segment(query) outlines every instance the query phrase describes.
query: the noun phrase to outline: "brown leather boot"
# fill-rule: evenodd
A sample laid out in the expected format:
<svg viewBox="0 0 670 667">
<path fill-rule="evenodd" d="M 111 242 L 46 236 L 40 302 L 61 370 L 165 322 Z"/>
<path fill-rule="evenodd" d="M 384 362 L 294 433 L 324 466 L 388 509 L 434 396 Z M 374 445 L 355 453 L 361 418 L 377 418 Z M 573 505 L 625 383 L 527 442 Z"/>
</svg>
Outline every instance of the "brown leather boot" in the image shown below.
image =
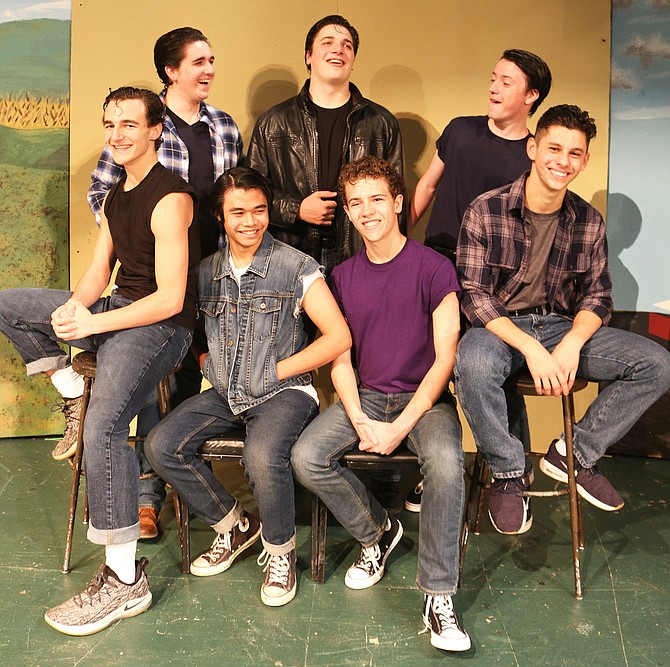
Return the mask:
<svg viewBox="0 0 670 667">
<path fill-rule="evenodd" d="M 153 539 L 158 537 L 159 531 L 158 522 L 159 510 L 151 507 L 144 507 L 139 509 L 140 535 L 140 540 Z"/>
</svg>

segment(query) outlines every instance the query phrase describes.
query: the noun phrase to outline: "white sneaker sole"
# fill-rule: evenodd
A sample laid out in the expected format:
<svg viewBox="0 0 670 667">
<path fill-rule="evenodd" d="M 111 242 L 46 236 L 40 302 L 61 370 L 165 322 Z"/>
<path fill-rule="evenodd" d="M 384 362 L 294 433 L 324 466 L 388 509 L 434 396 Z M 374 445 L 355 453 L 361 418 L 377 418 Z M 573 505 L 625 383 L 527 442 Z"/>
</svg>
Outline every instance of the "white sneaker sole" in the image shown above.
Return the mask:
<svg viewBox="0 0 670 667">
<path fill-rule="evenodd" d="M 149 592 L 141 598 L 129 601 L 121 607 L 115 610 L 103 618 L 93 623 L 77 626 L 64 625 L 48 617 L 48 611 L 44 617 L 46 623 L 56 630 L 62 633 L 73 636 L 87 636 L 98 632 L 106 628 L 116 621 L 125 618 L 129 618 L 140 614 L 147 610 L 151 605 L 153 595 Z"/>
<path fill-rule="evenodd" d="M 540 461 L 539 466 L 542 472 L 554 480 L 567 484 L 568 482 L 568 476 L 566 472 L 554 465 L 542 457 Z M 625 503 L 621 503 L 618 507 L 604 504 L 598 499 L 591 495 L 584 487 L 577 483 L 577 491 L 579 495 L 592 505 L 604 511 L 616 511 L 622 508 Z"/>
<path fill-rule="evenodd" d="M 395 547 L 399 542 L 403 534 L 403 528 L 401 523 L 399 523 L 399 529 L 394 539 L 388 549 L 378 571 L 371 576 L 364 579 L 351 578 L 348 570 L 345 576 L 345 585 L 349 588 L 355 590 L 363 590 L 373 586 L 381 580 L 385 571 L 385 564 L 389 556 Z"/>
<path fill-rule="evenodd" d="M 214 576 L 223 572 L 230 568 L 237 557 L 247 549 L 257 542 L 260 537 L 262 529 L 262 524 L 259 524 L 259 528 L 256 534 L 250 537 L 250 539 L 236 550 L 227 561 L 224 561 L 214 566 L 209 565 L 205 566 L 198 566 L 197 562 L 200 557 L 191 563 L 190 568 L 190 573 L 195 576 L 202 577 Z"/>
<path fill-rule="evenodd" d="M 421 503 L 414 503 L 407 500 L 405 500 L 404 503 L 404 509 L 407 511 L 415 513 L 420 513 L 421 507 Z"/>
<path fill-rule="evenodd" d="M 471 647 L 471 641 L 469 636 L 466 632 L 464 637 L 460 638 L 445 638 L 431 630 L 431 645 L 439 649 L 447 651 L 457 652 L 468 651 Z"/>
<path fill-rule="evenodd" d="M 297 581 L 291 590 L 279 596 L 268 596 L 261 587 L 261 600 L 266 606 L 273 607 L 277 607 L 285 605 L 294 599 L 297 591 Z"/>
</svg>

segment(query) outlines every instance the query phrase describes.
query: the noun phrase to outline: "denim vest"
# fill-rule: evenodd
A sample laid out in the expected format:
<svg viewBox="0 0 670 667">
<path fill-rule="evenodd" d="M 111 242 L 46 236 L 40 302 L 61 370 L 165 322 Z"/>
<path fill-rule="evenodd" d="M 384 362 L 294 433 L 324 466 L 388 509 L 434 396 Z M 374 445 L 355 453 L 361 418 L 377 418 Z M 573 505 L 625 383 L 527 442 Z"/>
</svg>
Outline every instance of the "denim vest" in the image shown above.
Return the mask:
<svg viewBox="0 0 670 667">
<path fill-rule="evenodd" d="M 299 251 L 274 239 L 267 231 L 248 269 L 242 276 L 238 287 L 230 266 L 228 247 L 220 250 L 201 262 L 199 272 L 199 307 L 205 316 L 205 327 L 209 351 L 203 369 L 204 375 L 220 395 L 226 398 L 233 413 L 237 414 L 261 403 L 285 388 L 311 384 L 311 376 L 308 372 L 278 381 L 276 370 L 277 362 L 298 352 L 309 343 L 298 302 L 303 298 L 303 278 L 317 271 L 320 267 L 315 260 Z"/>
</svg>

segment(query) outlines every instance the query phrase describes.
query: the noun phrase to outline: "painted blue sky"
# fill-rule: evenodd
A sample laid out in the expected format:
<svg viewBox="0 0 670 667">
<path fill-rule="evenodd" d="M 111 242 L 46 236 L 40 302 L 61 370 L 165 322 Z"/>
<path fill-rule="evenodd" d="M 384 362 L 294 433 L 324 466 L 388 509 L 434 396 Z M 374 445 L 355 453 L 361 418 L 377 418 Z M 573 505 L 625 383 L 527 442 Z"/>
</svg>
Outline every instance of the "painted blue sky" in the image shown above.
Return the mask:
<svg viewBox="0 0 670 667">
<path fill-rule="evenodd" d="M 667 268 L 670 243 L 670 191 L 668 184 L 670 169 L 670 0 L 613 0 L 612 31 L 612 70 L 608 220 L 608 233 L 615 309 L 666 312 L 670 309 L 670 272 Z"/>
<path fill-rule="evenodd" d="M 0 0 L 0 22 L 48 18 L 52 19 L 71 20 L 71 0 L 56 0 L 41 2 L 36 2 L 33 0 Z"/>
</svg>

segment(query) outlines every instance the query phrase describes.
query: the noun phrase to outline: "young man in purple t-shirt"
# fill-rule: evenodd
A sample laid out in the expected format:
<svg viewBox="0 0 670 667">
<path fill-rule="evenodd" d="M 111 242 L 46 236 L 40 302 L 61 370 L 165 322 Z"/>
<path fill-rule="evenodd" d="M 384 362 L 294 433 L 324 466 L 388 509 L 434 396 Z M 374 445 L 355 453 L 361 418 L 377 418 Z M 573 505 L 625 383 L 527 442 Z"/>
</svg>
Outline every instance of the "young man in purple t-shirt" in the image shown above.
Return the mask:
<svg viewBox="0 0 670 667">
<path fill-rule="evenodd" d="M 424 495 L 421 510 L 417 584 L 424 594 L 423 617 L 433 645 L 444 650 L 461 651 L 470 649 L 470 639 L 457 620 L 451 599 L 457 588 L 459 569 L 459 541 L 463 494 L 463 461 L 461 431 L 454 400 L 446 387 L 452 375 L 460 329 L 458 298 L 460 290 L 452 263 L 438 253 L 401 234 L 398 219 L 403 203 L 404 183 L 395 169 L 385 160 L 368 156 L 347 164 L 341 171 L 338 186 L 346 204 L 344 209 L 366 244 L 358 253 L 332 270 L 330 286 L 350 326 L 356 356 L 354 365 L 349 350 L 332 362 L 331 376 L 341 401 L 318 416 L 305 430 L 291 452 L 295 478 L 324 501 L 338 520 L 361 544 L 361 554 L 346 573 L 345 584 L 352 589 L 366 589 L 381 580 L 388 557 L 404 532 L 398 519 L 391 516 L 353 473 L 339 464 L 339 457 L 355 448 L 388 456 L 402 443 L 418 455 L 424 480 Z"/>
</svg>

